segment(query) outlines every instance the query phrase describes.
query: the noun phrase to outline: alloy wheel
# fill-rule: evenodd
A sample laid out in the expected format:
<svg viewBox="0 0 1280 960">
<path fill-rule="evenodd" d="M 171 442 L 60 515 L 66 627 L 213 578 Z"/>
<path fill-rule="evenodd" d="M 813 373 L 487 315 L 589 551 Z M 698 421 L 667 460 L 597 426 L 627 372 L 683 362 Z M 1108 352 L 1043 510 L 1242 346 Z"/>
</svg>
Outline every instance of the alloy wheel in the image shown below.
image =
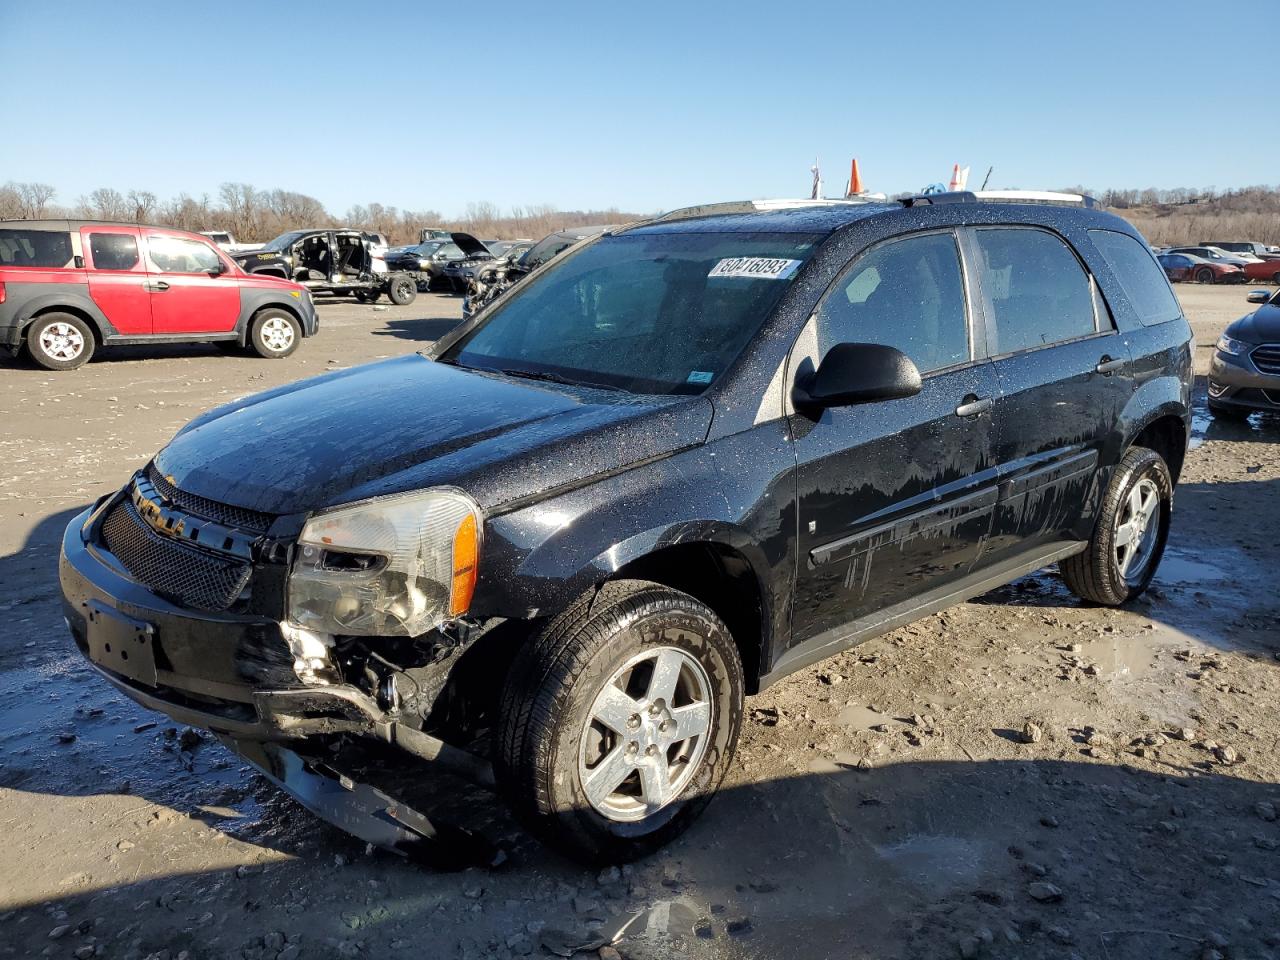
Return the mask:
<svg viewBox="0 0 1280 960">
<path fill-rule="evenodd" d="M 273 352 L 281 352 L 288 349 L 292 345 L 295 335 L 292 325 L 285 319 L 278 317 L 273 317 L 266 320 L 261 329 L 260 337 L 264 345 Z"/>
<path fill-rule="evenodd" d="M 677 798 L 694 776 L 706 751 L 712 726 L 711 684 L 705 669 L 693 655 L 675 646 L 651 647 L 627 661 L 604 685 L 591 705 L 581 738 L 579 753 L 579 780 L 592 808 L 610 820 L 629 823 L 645 819 Z"/>
<path fill-rule="evenodd" d="M 71 324 L 64 322 L 55 322 L 47 326 L 40 332 L 39 341 L 41 349 L 48 357 L 61 361 L 76 360 L 85 350 L 85 340 L 81 331 Z"/>
<path fill-rule="evenodd" d="M 1117 514 L 1113 540 L 1113 548 L 1118 569 L 1122 578 L 1128 582 L 1136 581 L 1144 574 L 1153 554 L 1159 533 L 1160 507 L 1159 491 L 1154 481 L 1144 477 L 1128 494 L 1124 507 Z"/>
</svg>

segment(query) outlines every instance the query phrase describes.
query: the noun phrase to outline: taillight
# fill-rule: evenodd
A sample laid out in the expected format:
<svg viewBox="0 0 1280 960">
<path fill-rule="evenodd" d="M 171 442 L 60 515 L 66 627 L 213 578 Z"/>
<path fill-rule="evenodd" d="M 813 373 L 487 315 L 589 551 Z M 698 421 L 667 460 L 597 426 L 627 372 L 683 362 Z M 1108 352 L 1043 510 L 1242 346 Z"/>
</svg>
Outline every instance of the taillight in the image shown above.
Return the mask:
<svg viewBox="0 0 1280 960">
<path fill-rule="evenodd" d="M 6 291 L 4 282 L 0 280 L 0 303 L 4 303 L 6 296 Z"/>
</svg>

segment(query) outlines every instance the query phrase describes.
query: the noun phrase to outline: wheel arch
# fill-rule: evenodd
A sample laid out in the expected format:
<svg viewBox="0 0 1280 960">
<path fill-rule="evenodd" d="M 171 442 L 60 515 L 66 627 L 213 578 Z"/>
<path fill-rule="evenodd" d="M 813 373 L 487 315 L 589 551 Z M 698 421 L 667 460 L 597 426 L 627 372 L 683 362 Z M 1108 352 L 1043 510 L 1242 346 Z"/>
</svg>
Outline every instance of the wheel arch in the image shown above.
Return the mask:
<svg viewBox="0 0 1280 960">
<path fill-rule="evenodd" d="M 1149 418 L 1126 445 L 1126 449 L 1136 446 L 1151 449 L 1160 455 L 1168 467 L 1172 480 L 1177 484 L 1185 459 L 1188 438 L 1186 421 L 1182 416 L 1167 409 Z"/>
<path fill-rule="evenodd" d="M 663 547 L 639 556 L 625 564 L 606 580 L 634 579 L 652 581 L 691 595 L 712 609 L 727 626 L 740 654 L 747 694 L 758 692 L 764 654 L 768 647 L 768 618 L 765 611 L 765 594 L 759 578 L 746 555 L 729 543 L 707 540 Z"/>
<path fill-rule="evenodd" d="M 114 330 L 97 309 L 89 305 L 74 301 L 56 300 L 45 300 L 43 298 L 30 304 L 23 318 L 18 324 L 21 336 L 24 340 L 31 325 L 42 316 L 55 312 L 71 314 L 86 323 L 94 335 L 96 345 L 101 346 L 105 340 Z"/>
</svg>

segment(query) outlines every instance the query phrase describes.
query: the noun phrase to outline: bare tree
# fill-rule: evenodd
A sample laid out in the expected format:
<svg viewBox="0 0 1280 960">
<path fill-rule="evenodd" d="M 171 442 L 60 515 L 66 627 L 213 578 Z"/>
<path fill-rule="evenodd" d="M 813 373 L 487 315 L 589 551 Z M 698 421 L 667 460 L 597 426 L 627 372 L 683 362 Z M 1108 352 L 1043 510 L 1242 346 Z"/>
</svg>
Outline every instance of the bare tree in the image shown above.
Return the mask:
<svg viewBox="0 0 1280 960">
<path fill-rule="evenodd" d="M 93 191 L 86 197 L 80 197 L 77 209 L 80 214 L 87 218 L 105 220 L 122 220 L 127 218 L 127 204 L 123 195 L 113 188 L 101 187 Z"/>
<path fill-rule="evenodd" d="M 128 204 L 131 209 L 133 223 L 145 223 L 151 220 L 157 204 L 157 197 L 149 191 L 130 190 L 127 200 Z"/>
<path fill-rule="evenodd" d="M 56 194 L 56 190 L 52 185 L 41 183 L 32 182 L 13 184 L 18 196 L 21 217 L 34 219 L 44 216 L 47 206 Z"/>
</svg>

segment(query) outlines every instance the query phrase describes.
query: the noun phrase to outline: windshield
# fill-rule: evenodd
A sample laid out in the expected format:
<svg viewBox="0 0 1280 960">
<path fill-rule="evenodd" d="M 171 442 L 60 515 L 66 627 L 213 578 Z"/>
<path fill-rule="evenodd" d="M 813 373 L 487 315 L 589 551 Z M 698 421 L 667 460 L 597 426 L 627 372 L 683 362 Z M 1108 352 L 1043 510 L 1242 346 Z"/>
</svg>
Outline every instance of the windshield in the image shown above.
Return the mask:
<svg viewBox="0 0 1280 960">
<path fill-rule="evenodd" d="M 280 235 L 263 245 L 263 249 L 276 250 L 283 250 L 305 235 L 307 231 L 292 231 Z"/>
<path fill-rule="evenodd" d="M 533 246 L 520 260 L 520 266 L 531 271 L 549 260 L 570 246 L 578 242 L 578 238 L 569 238 L 558 235 L 554 235 L 543 239 Z"/>
<path fill-rule="evenodd" d="M 540 276 L 517 287 L 487 315 L 484 321 L 447 350 L 440 359 L 463 366 L 620 389 L 635 393 L 698 394 L 722 375 L 768 316 L 820 238 L 808 235 L 675 233 L 623 235 L 605 238 L 568 256 Z"/>
<path fill-rule="evenodd" d="M 421 243 L 411 249 L 420 257 L 429 257 L 444 245 L 444 241 L 430 241 Z"/>
</svg>

